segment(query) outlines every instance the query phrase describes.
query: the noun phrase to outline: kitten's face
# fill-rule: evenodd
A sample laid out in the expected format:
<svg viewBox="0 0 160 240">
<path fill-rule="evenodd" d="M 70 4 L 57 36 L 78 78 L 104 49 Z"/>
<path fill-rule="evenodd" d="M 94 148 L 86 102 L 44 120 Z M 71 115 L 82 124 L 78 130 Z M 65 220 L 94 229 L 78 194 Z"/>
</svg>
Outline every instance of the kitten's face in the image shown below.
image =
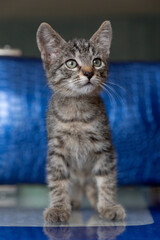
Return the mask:
<svg viewBox="0 0 160 240">
<path fill-rule="evenodd" d="M 107 76 L 107 59 L 109 55 L 109 51 L 111 40 L 111 24 L 107 21 L 101 25 L 99 29 L 92 37 L 89 41 L 82 39 L 75 39 L 66 43 L 47 23 L 42 23 L 39 28 L 37 34 L 37 38 L 38 46 L 41 52 L 42 60 L 43 60 L 49 83 L 50 86 L 54 91 L 56 93 L 62 94 L 66 96 L 75 96 L 90 95 L 99 93 L 101 87 L 105 81 Z"/>
</svg>

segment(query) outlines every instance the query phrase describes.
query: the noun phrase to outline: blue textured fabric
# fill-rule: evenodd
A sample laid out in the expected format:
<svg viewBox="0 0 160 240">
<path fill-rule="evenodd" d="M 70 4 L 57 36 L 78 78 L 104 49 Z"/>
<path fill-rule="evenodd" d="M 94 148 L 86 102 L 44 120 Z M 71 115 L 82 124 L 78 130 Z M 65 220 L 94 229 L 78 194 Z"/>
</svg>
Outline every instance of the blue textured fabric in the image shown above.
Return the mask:
<svg viewBox="0 0 160 240">
<path fill-rule="evenodd" d="M 111 96 L 104 92 L 101 94 L 104 101 L 109 118 L 114 142 L 118 159 L 118 184 L 160 184 L 160 63 L 146 63 L 135 62 L 131 63 L 110 63 L 110 72 L 108 82 L 108 86 L 114 89 L 109 89 Z M 45 164 L 47 145 L 45 123 L 45 117 L 49 98 L 51 93 L 47 86 L 41 60 L 37 59 L 30 59 L 1 57 L 0 60 L 0 184 L 11 183 L 45 183 Z"/>
</svg>

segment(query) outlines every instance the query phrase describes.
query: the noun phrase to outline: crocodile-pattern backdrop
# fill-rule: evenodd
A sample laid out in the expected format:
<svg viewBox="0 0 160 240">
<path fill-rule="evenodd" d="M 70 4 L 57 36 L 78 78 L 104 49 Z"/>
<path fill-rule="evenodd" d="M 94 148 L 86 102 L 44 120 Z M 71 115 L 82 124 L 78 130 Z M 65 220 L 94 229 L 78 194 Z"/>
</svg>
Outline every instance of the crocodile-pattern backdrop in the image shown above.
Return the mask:
<svg viewBox="0 0 160 240">
<path fill-rule="evenodd" d="M 110 63 L 110 72 L 108 82 L 108 89 L 111 95 L 103 92 L 102 95 L 106 106 L 106 110 L 109 116 L 113 139 L 118 157 L 118 184 L 145 184 L 160 183 L 160 63 L 144 62 L 132 62 L 130 63 Z M 1 57 L 0 60 L 0 184 L 19 183 L 45 183 L 45 163 L 47 146 L 45 122 L 45 117 L 48 103 L 51 93 L 47 85 L 43 69 L 41 60 L 10 57 Z"/>
</svg>

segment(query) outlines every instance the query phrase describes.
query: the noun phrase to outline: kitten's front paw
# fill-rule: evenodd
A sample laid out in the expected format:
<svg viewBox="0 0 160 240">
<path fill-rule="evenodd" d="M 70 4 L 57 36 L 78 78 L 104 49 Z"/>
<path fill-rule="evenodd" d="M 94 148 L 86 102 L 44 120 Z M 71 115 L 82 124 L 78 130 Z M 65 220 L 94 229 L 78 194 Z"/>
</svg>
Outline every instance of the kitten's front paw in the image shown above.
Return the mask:
<svg viewBox="0 0 160 240">
<path fill-rule="evenodd" d="M 117 205 L 110 206 L 100 207 L 99 206 L 98 211 L 102 217 L 109 220 L 113 220 L 115 221 L 124 220 L 126 216 L 125 210 L 124 209 L 121 205 L 117 204 Z"/>
<path fill-rule="evenodd" d="M 62 209 L 51 207 L 49 208 L 47 208 L 44 212 L 44 218 L 46 222 L 50 223 L 63 222 L 67 222 L 69 220 L 70 214 L 70 210 L 64 209 L 62 207 Z"/>
</svg>

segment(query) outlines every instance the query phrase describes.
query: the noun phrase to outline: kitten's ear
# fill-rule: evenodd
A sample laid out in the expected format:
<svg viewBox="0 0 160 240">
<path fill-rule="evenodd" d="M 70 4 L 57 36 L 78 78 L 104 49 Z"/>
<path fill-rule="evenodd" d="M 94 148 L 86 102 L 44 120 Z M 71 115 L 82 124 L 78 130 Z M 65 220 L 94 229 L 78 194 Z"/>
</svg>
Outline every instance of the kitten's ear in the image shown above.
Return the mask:
<svg viewBox="0 0 160 240">
<path fill-rule="evenodd" d="M 58 56 L 60 52 L 60 48 L 66 43 L 64 39 L 62 39 L 60 35 L 54 31 L 50 25 L 46 23 L 41 23 L 37 31 L 37 44 L 39 49 L 41 53 L 42 60 L 46 63 L 50 63 L 55 60 Z"/>
<path fill-rule="evenodd" d="M 105 54 L 106 52 L 107 57 L 109 57 L 110 52 L 110 48 L 112 37 L 112 30 L 110 21 L 104 21 L 100 27 L 94 34 L 91 38 L 90 41 L 92 43 L 102 50 Z"/>
</svg>

